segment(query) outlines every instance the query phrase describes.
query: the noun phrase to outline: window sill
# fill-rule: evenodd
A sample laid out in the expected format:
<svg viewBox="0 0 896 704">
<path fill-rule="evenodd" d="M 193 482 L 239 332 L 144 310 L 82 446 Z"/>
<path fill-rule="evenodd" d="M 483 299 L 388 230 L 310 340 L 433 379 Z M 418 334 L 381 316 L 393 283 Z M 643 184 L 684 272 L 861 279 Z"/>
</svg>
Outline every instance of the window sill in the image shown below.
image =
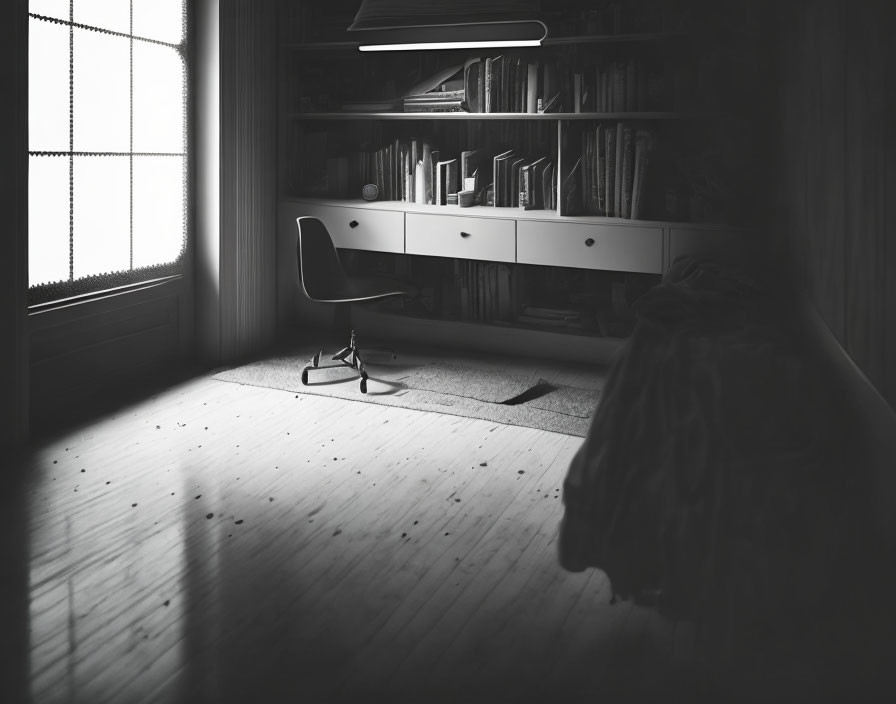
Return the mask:
<svg viewBox="0 0 896 704">
<path fill-rule="evenodd" d="M 183 280 L 184 274 L 174 274 L 149 280 L 71 297 L 34 305 L 28 307 L 28 314 L 30 319 L 35 319 L 44 314 L 67 309 L 73 309 L 90 303 L 115 302 L 121 297 L 142 292 L 147 292 Z"/>
</svg>

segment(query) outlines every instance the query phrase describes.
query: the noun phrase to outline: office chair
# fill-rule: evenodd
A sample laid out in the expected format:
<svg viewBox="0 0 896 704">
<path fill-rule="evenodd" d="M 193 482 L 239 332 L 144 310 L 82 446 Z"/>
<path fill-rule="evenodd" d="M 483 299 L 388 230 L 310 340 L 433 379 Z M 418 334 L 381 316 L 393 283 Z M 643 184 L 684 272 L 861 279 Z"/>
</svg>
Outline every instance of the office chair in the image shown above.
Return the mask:
<svg viewBox="0 0 896 704">
<path fill-rule="evenodd" d="M 308 299 L 318 302 L 344 304 L 377 300 L 393 296 L 414 296 L 416 288 L 410 284 L 385 278 L 349 276 L 345 273 L 330 235 L 323 223 L 315 217 L 303 216 L 297 219 L 298 232 L 297 253 L 298 271 L 302 289 Z M 349 345 L 332 356 L 332 360 L 339 361 L 339 365 L 320 366 L 320 360 L 323 350 L 319 350 L 302 370 L 301 380 L 303 385 L 308 385 L 308 371 L 319 368 L 330 368 L 344 365 L 353 369 L 358 373 L 361 393 L 367 393 L 367 371 L 357 343 L 356 333 L 352 329 Z M 365 348 L 365 351 L 379 350 L 389 352 L 394 360 L 396 356 L 393 351 L 380 348 Z"/>
</svg>

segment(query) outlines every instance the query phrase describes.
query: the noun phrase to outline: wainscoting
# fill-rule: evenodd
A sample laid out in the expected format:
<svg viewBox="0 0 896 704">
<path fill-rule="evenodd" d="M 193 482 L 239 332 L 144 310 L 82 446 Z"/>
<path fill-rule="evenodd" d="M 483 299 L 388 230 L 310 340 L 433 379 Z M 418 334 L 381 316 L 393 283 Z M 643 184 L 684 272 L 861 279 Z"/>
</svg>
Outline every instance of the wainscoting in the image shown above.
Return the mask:
<svg viewBox="0 0 896 704">
<path fill-rule="evenodd" d="M 192 300 L 186 278 L 176 277 L 168 280 L 151 283 L 118 294 L 106 295 L 93 300 L 54 307 L 41 312 L 32 312 L 29 318 L 30 366 L 30 396 L 33 420 L 37 423 L 63 416 L 75 416 L 97 397 L 135 385 L 147 385 L 161 372 L 174 369 L 192 356 L 193 328 Z"/>
</svg>

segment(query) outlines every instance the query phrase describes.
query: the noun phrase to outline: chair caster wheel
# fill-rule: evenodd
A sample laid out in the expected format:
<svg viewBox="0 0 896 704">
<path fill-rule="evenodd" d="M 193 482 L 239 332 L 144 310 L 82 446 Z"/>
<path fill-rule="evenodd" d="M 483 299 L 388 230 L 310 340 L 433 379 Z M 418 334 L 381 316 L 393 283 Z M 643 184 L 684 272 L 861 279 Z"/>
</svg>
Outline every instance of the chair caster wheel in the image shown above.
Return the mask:
<svg viewBox="0 0 896 704">
<path fill-rule="evenodd" d="M 302 385 L 307 385 L 308 383 L 308 371 L 310 367 L 306 367 L 302 369 L 301 377 L 301 381 Z"/>
<path fill-rule="evenodd" d="M 320 360 L 322 354 L 322 350 L 319 350 L 313 357 L 311 361 L 311 366 L 314 368 L 318 368 Z"/>
<path fill-rule="evenodd" d="M 367 394 L 367 385 L 368 375 L 362 364 L 360 371 L 360 387 L 361 393 Z"/>
</svg>

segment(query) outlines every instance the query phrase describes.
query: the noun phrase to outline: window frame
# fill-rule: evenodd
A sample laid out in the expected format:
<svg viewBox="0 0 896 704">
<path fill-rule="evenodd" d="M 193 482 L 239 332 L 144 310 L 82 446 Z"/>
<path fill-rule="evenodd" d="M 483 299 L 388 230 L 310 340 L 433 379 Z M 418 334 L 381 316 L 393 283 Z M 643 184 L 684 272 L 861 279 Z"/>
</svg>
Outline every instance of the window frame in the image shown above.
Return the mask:
<svg viewBox="0 0 896 704">
<path fill-rule="evenodd" d="M 173 49 L 182 62 L 183 76 L 183 153 L 134 152 L 133 130 L 131 126 L 130 150 L 126 152 L 82 152 L 74 149 L 72 119 L 74 108 L 73 91 L 69 90 L 69 149 L 65 151 L 50 151 L 32 150 L 28 143 L 28 158 L 67 158 L 69 162 L 69 197 L 74 201 L 72 165 L 75 158 L 81 156 L 116 156 L 129 158 L 131 174 L 129 214 L 129 231 L 121 234 L 130 239 L 130 264 L 129 269 L 75 278 L 73 265 L 74 217 L 70 211 L 69 220 L 69 275 L 67 280 L 32 285 L 28 276 L 27 301 L 29 312 L 36 312 L 111 295 L 117 296 L 129 290 L 136 290 L 183 278 L 189 271 L 192 246 L 193 189 L 192 180 L 192 122 L 193 100 L 191 85 L 192 63 L 190 38 L 192 34 L 190 0 L 182 0 L 183 32 L 180 43 L 176 44 L 133 34 L 133 2 L 130 2 L 131 33 L 119 32 L 74 21 L 74 2 L 69 2 L 69 18 L 65 20 L 31 12 L 29 5 L 28 20 L 29 32 L 32 21 L 44 21 L 66 26 L 69 32 L 70 84 L 75 66 L 72 41 L 75 29 L 99 32 L 128 39 L 131 64 L 129 119 L 133 127 L 134 109 L 133 45 L 139 41 L 163 46 Z M 174 156 L 182 159 L 183 191 L 183 226 L 181 247 L 177 256 L 171 261 L 137 267 L 133 267 L 134 249 L 134 208 L 133 159 L 142 156 Z"/>
</svg>

